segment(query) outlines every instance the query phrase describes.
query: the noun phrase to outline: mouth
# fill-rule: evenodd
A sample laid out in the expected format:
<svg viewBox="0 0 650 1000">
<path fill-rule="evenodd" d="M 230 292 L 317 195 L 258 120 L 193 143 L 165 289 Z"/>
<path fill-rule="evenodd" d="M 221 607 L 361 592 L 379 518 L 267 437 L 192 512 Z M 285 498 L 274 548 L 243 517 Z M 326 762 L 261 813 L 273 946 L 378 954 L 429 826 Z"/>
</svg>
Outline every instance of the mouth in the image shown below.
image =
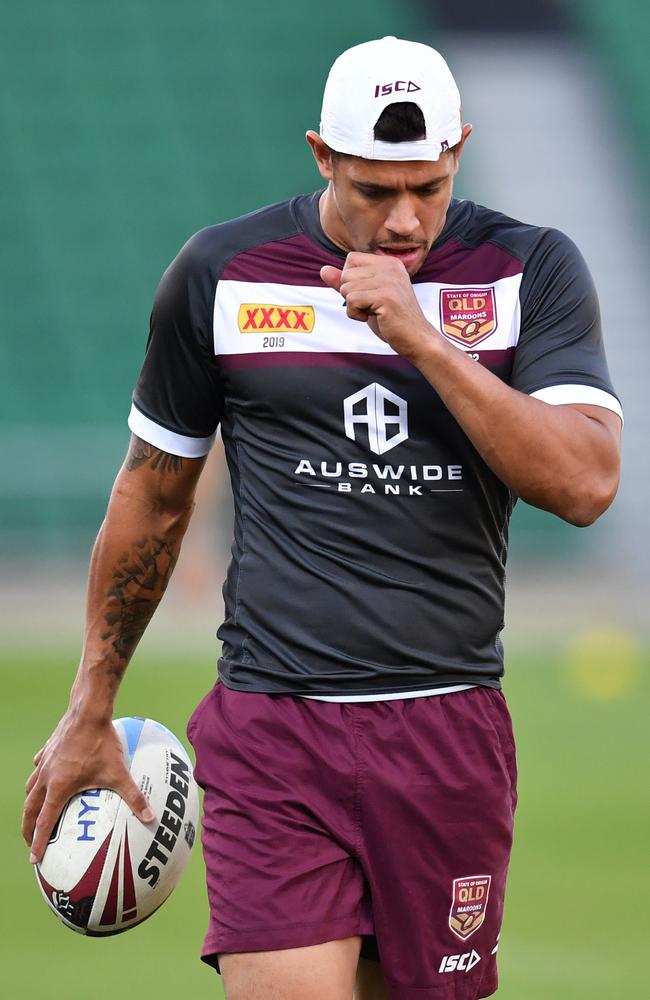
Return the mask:
<svg viewBox="0 0 650 1000">
<path fill-rule="evenodd" d="M 406 246 L 402 245 L 380 246 L 375 250 L 379 254 L 392 257 L 401 260 L 404 265 L 407 269 L 415 264 L 423 253 L 423 247 L 419 245 Z"/>
</svg>

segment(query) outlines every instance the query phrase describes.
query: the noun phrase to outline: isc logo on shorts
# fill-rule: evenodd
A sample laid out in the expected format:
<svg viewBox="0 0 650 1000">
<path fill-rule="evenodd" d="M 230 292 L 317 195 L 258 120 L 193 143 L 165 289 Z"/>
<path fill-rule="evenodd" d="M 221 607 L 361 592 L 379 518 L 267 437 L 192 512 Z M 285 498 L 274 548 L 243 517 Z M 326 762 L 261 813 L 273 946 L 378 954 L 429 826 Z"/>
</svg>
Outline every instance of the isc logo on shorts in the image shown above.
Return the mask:
<svg viewBox="0 0 650 1000">
<path fill-rule="evenodd" d="M 280 305 L 264 303 L 242 303 L 239 308 L 238 315 L 238 326 L 241 333 L 310 333 L 314 330 L 315 318 L 315 311 L 313 306 L 307 305 Z"/>
<path fill-rule="evenodd" d="M 475 950 L 468 953 L 446 956 L 441 961 L 438 971 L 440 973 L 447 973 L 456 971 L 469 972 L 481 961 L 480 956 Z"/>
</svg>

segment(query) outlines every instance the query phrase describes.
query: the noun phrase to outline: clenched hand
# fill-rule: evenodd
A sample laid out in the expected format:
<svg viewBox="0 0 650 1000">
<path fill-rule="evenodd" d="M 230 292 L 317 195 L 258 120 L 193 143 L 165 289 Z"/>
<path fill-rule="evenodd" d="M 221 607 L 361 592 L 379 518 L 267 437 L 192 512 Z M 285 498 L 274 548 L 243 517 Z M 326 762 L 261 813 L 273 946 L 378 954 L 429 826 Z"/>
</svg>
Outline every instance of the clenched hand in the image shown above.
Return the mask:
<svg viewBox="0 0 650 1000">
<path fill-rule="evenodd" d="M 416 298 L 408 273 L 402 262 L 394 258 L 370 253 L 350 252 L 342 270 L 328 265 L 321 268 L 321 279 L 330 287 L 338 291 L 344 298 L 350 318 L 367 323 L 376 335 L 387 343 L 399 354 L 413 361 L 437 333 L 425 317 Z"/>
</svg>

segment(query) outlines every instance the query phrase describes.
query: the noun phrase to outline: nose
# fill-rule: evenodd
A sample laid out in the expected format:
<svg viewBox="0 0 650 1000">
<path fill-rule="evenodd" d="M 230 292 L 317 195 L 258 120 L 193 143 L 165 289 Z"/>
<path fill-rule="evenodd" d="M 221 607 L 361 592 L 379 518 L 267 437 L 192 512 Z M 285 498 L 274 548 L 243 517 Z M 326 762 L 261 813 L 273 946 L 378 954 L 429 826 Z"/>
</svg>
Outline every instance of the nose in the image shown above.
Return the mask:
<svg viewBox="0 0 650 1000">
<path fill-rule="evenodd" d="M 395 200 L 392 205 L 384 224 L 387 230 L 398 236 L 407 237 L 411 236 L 416 232 L 419 227 L 419 221 L 415 211 L 415 207 L 412 201 L 408 196 L 404 196 Z"/>
</svg>

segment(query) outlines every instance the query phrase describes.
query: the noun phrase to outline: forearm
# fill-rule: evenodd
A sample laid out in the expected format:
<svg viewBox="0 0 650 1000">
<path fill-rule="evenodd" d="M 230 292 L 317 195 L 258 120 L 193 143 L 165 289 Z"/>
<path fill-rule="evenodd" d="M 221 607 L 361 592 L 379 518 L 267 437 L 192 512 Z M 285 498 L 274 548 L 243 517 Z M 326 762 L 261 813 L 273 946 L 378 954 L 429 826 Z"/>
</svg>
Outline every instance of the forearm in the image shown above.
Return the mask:
<svg viewBox="0 0 650 1000">
<path fill-rule="evenodd" d="M 575 524 L 589 524 L 611 503 L 618 483 L 618 463 L 612 460 L 615 443 L 608 428 L 584 413 L 567 406 L 553 406 L 513 389 L 472 358 L 449 343 L 434 328 L 430 327 L 410 359 L 431 384 L 472 442 L 487 465 L 518 496 L 533 505 L 549 511 Z"/>
<path fill-rule="evenodd" d="M 114 493 L 94 548 L 89 575 L 86 624 L 81 662 L 72 692 L 71 703 L 88 712 L 110 715 L 120 682 L 136 647 L 163 596 L 179 554 L 181 542 L 190 516 L 190 510 L 171 515 L 151 514 L 146 517 L 121 502 L 121 498 Z"/>
<path fill-rule="evenodd" d="M 182 540 L 191 516 L 195 481 L 189 489 L 179 490 L 168 478 L 186 474 L 181 469 L 141 468 L 145 461 L 135 462 L 132 448 L 114 486 L 105 519 L 94 547 L 90 565 L 84 642 L 80 665 L 71 694 L 71 709 L 101 719 L 111 716 L 116 694 L 133 652 L 163 596 L 179 555 Z M 145 457 L 150 466 L 162 454 L 151 449 Z"/>
</svg>

